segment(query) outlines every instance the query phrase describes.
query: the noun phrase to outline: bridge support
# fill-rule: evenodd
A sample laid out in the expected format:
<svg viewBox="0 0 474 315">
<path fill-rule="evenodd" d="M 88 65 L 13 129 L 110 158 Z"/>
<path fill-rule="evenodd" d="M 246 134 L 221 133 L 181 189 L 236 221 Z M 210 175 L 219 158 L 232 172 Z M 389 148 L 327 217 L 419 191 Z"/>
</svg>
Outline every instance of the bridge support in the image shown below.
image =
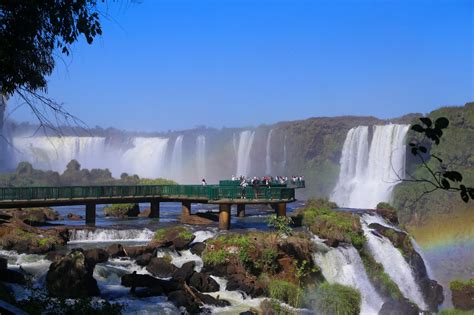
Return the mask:
<svg viewBox="0 0 474 315">
<path fill-rule="evenodd" d="M 187 201 L 183 201 L 182 204 L 182 214 L 183 218 L 185 216 L 190 216 L 191 214 L 191 202 Z"/>
<path fill-rule="evenodd" d="M 92 203 L 86 203 L 86 225 L 95 226 L 96 220 L 96 204 Z"/>
<path fill-rule="evenodd" d="M 245 204 L 237 204 L 237 216 L 240 217 L 245 217 Z"/>
<path fill-rule="evenodd" d="M 224 230 L 229 230 L 230 228 L 230 223 L 231 205 L 229 204 L 220 204 L 219 207 L 219 229 Z"/>
<path fill-rule="evenodd" d="M 278 216 L 286 216 L 286 203 L 278 203 L 276 206 L 277 217 Z"/>
<path fill-rule="evenodd" d="M 149 218 L 159 218 L 160 214 L 160 202 L 156 200 L 152 200 L 150 204 L 150 211 Z"/>
</svg>

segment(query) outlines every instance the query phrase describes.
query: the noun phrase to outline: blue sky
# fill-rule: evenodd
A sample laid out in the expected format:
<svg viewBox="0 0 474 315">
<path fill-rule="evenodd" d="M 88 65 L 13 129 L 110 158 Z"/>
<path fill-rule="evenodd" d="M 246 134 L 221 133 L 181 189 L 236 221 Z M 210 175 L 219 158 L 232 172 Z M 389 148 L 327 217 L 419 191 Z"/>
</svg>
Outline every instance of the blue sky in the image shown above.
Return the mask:
<svg viewBox="0 0 474 315">
<path fill-rule="evenodd" d="M 127 130 L 161 131 L 192 128 L 198 125 L 236 127 L 319 116 L 372 115 L 382 118 L 396 117 L 411 112 L 427 112 L 443 105 L 460 105 L 474 99 L 473 64 L 474 0 L 373 0 L 157 0 L 143 0 L 139 3 L 122 2 L 109 4 L 108 12 L 111 18 L 103 22 L 103 36 L 90 46 L 83 41 L 74 46 L 72 57 L 58 62 L 56 70 L 49 80 L 49 96 L 65 104 L 66 108 L 92 126 L 112 126 Z M 17 120 L 33 120 L 28 110 L 19 110 L 12 116 Z"/>
</svg>

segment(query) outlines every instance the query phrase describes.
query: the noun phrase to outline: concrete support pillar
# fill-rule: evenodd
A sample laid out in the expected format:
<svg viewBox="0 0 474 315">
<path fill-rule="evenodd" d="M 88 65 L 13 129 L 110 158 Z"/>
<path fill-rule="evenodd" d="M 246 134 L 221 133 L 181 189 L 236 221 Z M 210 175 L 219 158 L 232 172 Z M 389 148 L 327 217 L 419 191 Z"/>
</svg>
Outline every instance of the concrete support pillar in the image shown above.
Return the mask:
<svg viewBox="0 0 474 315">
<path fill-rule="evenodd" d="M 86 225 L 95 226 L 96 220 L 96 204 L 92 203 L 87 203 L 86 206 Z"/>
<path fill-rule="evenodd" d="M 277 216 L 286 216 L 286 203 L 278 203 L 277 206 Z"/>
<path fill-rule="evenodd" d="M 230 221 L 231 205 L 229 204 L 220 204 L 219 207 L 219 229 L 224 230 L 229 230 L 230 228 Z"/>
<path fill-rule="evenodd" d="M 191 215 L 191 203 L 188 201 L 183 201 L 182 204 L 182 214 L 183 216 L 187 216 Z"/>
<path fill-rule="evenodd" d="M 150 211 L 149 218 L 159 218 L 160 214 L 160 202 L 157 200 L 152 200 L 150 204 Z"/>
<path fill-rule="evenodd" d="M 240 217 L 245 217 L 245 204 L 237 204 L 237 216 Z"/>
</svg>

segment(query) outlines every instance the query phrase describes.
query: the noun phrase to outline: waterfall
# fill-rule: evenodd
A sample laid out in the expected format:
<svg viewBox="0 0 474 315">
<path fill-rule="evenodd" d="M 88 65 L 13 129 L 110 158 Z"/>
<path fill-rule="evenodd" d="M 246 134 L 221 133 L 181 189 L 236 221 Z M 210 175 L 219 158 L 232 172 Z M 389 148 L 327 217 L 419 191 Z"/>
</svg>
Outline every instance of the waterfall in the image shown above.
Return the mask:
<svg viewBox="0 0 474 315">
<path fill-rule="evenodd" d="M 85 168 L 110 167 L 104 162 L 105 146 L 105 138 L 101 137 L 51 137 L 42 136 L 38 137 L 15 137 L 11 140 L 15 149 L 14 155 L 16 163 L 23 161 L 29 162 L 36 168 L 52 170 L 60 172 L 64 171 L 67 165 L 72 159 L 76 159 Z"/>
<path fill-rule="evenodd" d="M 239 176 L 243 175 L 246 176 L 250 175 L 250 154 L 252 146 L 254 140 L 255 132 L 248 130 L 240 132 L 240 137 L 238 145 L 237 166 L 236 175 Z"/>
<path fill-rule="evenodd" d="M 283 155 L 283 163 L 282 172 L 285 173 L 286 173 L 287 159 L 287 149 L 286 144 L 287 140 L 287 136 L 286 133 L 284 138 Z"/>
<path fill-rule="evenodd" d="M 330 283 L 336 283 L 352 287 L 359 290 L 362 299 L 361 314 L 377 314 L 382 307 L 383 301 L 369 280 L 361 259 L 356 249 L 349 245 L 348 247 L 326 248 L 326 253 L 318 252 L 314 254 L 314 260 L 320 268 L 326 280 Z"/>
<path fill-rule="evenodd" d="M 180 181 L 182 180 L 182 174 L 183 162 L 182 164 L 183 158 L 183 135 L 179 135 L 176 139 L 174 145 L 171 158 L 171 178 L 179 182 Z"/>
<path fill-rule="evenodd" d="M 332 201 L 343 207 L 360 208 L 375 208 L 379 202 L 389 202 L 392 191 L 398 180 L 398 176 L 403 177 L 405 173 L 405 159 L 406 147 L 404 143 L 406 134 L 409 129 L 409 125 L 390 124 L 382 126 L 374 126 L 373 137 L 369 149 L 369 129 L 365 125 L 350 129 L 344 143 L 340 161 L 341 169 L 338 182 L 331 197 Z"/>
<path fill-rule="evenodd" d="M 206 177 L 206 137 L 203 135 L 199 135 L 196 139 L 196 162 L 197 176 L 199 180 Z"/>
<path fill-rule="evenodd" d="M 147 242 L 151 240 L 154 236 L 154 232 L 150 230 L 145 228 L 146 229 L 129 229 L 125 230 L 109 229 L 81 230 L 71 230 L 69 233 L 69 244 L 78 243 L 90 243 L 103 242 L 124 241 Z"/>
<path fill-rule="evenodd" d="M 7 101 L 5 96 L 4 95 L 0 95 L 0 170 L 3 168 L 7 166 L 8 160 L 8 151 L 7 153 L 8 148 L 7 137 L 6 133 L 4 129 L 4 117 L 6 109 Z"/>
<path fill-rule="evenodd" d="M 376 236 L 368 226 L 368 222 L 365 214 L 361 221 L 363 230 L 367 240 L 367 246 L 371 254 L 377 262 L 383 265 L 385 271 L 396 284 L 397 284 L 405 298 L 409 299 L 416 303 L 420 309 L 424 310 L 428 309 L 419 286 L 416 282 L 414 274 L 410 266 L 404 258 L 400 251 L 394 247 L 390 240 L 381 235 Z"/>
<path fill-rule="evenodd" d="M 155 137 L 143 138 L 139 137 L 133 139 L 133 143 L 134 147 L 126 151 L 121 158 L 121 165 L 123 165 L 123 169 L 126 170 L 132 174 L 136 174 L 142 177 L 152 178 L 163 177 L 165 174 L 165 159 L 168 143 L 168 139 Z"/>
<path fill-rule="evenodd" d="M 267 138 L 266 147 L 266 167 L 265 174 L 267 175 L 271 175 L 272 171 L 271 166 L 272 161 L 271 158 L 271 141 L 272 137 L 273 129 L 271 129 L 268 134 Z"/>
</svg>

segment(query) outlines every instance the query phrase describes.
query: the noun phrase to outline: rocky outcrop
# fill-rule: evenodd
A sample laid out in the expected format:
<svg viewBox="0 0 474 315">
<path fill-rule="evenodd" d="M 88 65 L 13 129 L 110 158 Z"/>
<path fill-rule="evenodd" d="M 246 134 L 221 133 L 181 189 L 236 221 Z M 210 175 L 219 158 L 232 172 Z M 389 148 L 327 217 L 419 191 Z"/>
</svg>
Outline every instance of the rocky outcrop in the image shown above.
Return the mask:
<svg viewBox="0 0 474 315">
<path fill-rule="evenodd" d="M 468 311 L 470 310 L 474 310 L 474 279 L 466 281 L 455 281 L 451 282 L 450 287 L 452 294 L 452 300 L 453 306 L 457 309 Z"/>
<path fill-rule="evenodd" d="M 180 223 L 194 225 L 209 225 L 213 224 L 218 221 L 218 216 L 212 213 L 196 213 L 198 214 L 186 215 L 182 215 L 180 218 Z"/>
<path fill-rule="evenodd" d="M 46 287 L 50 295 L 63 298 L 80 298 L 93 296 L 97 296 L 100 294 L 97 282 L 93 277 L 93 272 L 95 264 L 90 260 L 88 260 L 81 249 L 73 250 L 73 251 L 61 258 L 53 262 L 50 267 L 46 277 Z"/>
<path fill-rule="evenodd" d="M 436 312 L 438 310 L 438 306 L 444 301 L 443 287 L 434 280 L 429 279 L 424 261 L 421 256 L 414 248 L 410 237 L 407 233 L 395 230 L 377 223 L 373 223 L 368 226 L 373 229 L 390 240 L 394 246 L 400 250 L 413 271 L 416 281 L 420 286 L 421 291 L 430 311 Z"/>
<path fill-rule="evenodd" d="M 120 244 L 110 244 L 112 245 L 108 246 L 106 250 L 110 256 L 110 257 L 114 258 L 119 257 L 125 257 L 126 255 L 126 254 L 122 245 Z"/>
<path fill-rule="evenodd" d="M 115 204 L 105 207 L 103 211 L 104 211 L 105 216 L 110 217 L 117 217 L 121 218 L 132 217 L 136 217 L 138 216 L 140 212 L 139 205 L 135 203 L 136 204 Z"/>
<path fill-rule="evenodd" d="M 8 209 L 0 210 L 0 214 L 3 215 L 9 216 L 12 218 L 20 220 L 27 224 L 34 225 L 40 225 L 45 223 L 48 221 L 55 221 L 60 218 L 59 214 L 51 208 L 43 207 L 41 208 L 35 208 L 13 209 Z"/>
<path fill-rule="evenodd" d="M 405 299 L 406 300 L 396 301 L 392 300 L 387 302 L 383 304 L 381 309 L 378 314 L 379 315 L 418 315 L 420 312 L 419 308 L 413 303 Z"/>
<path fill-rule="evenodd" d="M 90 266 L 94 266 L 98 263 L 102 263 L 107 262 L 109 258 L 109 254 L 106 250 L 99 248 L 94 248 L 96 249 L 91 249 L 84 251 L 84 255 L 86 260 L 86 265 Z"/>
<path fill-rule="evenodd" d="M 194 240 L 195 236 L 183 226 L 174 226 L 176 227 L 164 228 L 159 230 L 155 232 L 154 239 L 147 246 L 155 248 L 160 247 L 169 247 L 176 250 L 181 250 L 188 249 L 190 243 Z"/>
<path fill-rule="evenodd" d="M 219 284 L 212 278 L 207 274 L 198 272 L 194 272 L 190 278 L 189 279 L 189 285 L 201 292 L 214 292 L 219 291 Z"/>
</svg>

